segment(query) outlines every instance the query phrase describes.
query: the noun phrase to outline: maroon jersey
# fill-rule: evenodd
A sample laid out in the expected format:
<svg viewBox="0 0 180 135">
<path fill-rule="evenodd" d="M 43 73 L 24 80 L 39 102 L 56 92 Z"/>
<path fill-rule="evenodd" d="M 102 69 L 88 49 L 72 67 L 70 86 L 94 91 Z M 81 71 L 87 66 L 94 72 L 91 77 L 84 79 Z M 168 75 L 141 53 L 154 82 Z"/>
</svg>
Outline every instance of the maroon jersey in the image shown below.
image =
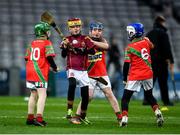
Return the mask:
<svg viewBox="0 0 180 135">
<path fill-rule="evenodd" d="M 67 69 L 72 69 L 79 70 L 83 71 L 81 70 L 87 70 L 87 63 L 86 63 L 88 58 L 88 54 L 86 53 L 77 53 L 77 54 L 72 51 L 68 50 L 67 55 Z M 74 48 L 79 48 L 79 49 L 81 48 L 89 50 L 90 49 L 94 47 L 94 45 L 90 40 L 88 37 L 89 36 L 80 35 L 78 36 L 70 36 L 66 37 L 69 41 L 71 46 L 76 47 Z"/>
</svg>

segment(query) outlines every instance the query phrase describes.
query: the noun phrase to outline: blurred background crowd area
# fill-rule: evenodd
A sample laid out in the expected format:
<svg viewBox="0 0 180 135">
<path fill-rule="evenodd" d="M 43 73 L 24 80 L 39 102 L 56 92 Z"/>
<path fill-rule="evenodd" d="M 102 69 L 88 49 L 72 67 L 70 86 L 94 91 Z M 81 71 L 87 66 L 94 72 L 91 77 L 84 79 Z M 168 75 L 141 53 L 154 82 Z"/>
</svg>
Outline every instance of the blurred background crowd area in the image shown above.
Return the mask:
<svg viewBox="0 0 180 135">
<path fill-rule="evenodd" d="M 172 44 L 172 48 L 175 61 L 175 73 L 179 75 L 180 69 L 180 38 L 179 34 L 180 30 L 180 0 L 0 0 L 0 45 L 1 49 L 0 50 L 0 84 L 1 88 L 0 91 L 0 95 L 4 95 L 8 94 L 13 95 L 22 95 L 26 92 L 22 92 L 25 88 L 25 63 L 24 59 L 25 50 L 30 41 L 34 39 L 33 30 L 35 24 L 40 21 L 41 14 L 45 11 L 50 11 L 53 15 L 57 23 L 60 27 L 65 35 L 68 35 L 68 30 L 66 24 L 67 19 L 74 17 L 78 17 L 82 19 L 83 23 L 83 29 L 82 33 L 88 34 L 89 23 L 94 20 L 101 21 L 104 25 L 104 37 L 108 40 L 110 45 L 111 45 L 110 37 L 113 37 L 118 45 L 120 58 L 119 57 L 119 61 L 122 65 L 123 61 L 124 49 L 128 43 L 126 31 L 126 27 L 129 23 L 136 22 L 140 22 L 144 24 L 146 33 L 153 27 L 153 21 L 155 16 L 160 14 L 165 16 L 167 20 L 168 26 L 168 32 L 170 36 L 170 40 Z M 52 77 L 58 85 L 52 86 L 55 87 L 50 89 L 55 89 L 61 87 L 59 79 L 62 79 L 61 82 L 65 81 L 65 60 L 61 57 L 60 52 L 59 45 L 61 41 L 56 32 L 52 28 L 52 32 L 51 41 L 52 41 L 57 55 L 55 59 L 56 63 L 60 68 L 62 72 L 54 77 L 56 78 Z M 110 74 L 113 67 L 111 66 L 109 70 Z M 65 87 L 61 88 L 65 90 Z M 108 55 L 107 60 L 108 62 Z"/>
</svg>

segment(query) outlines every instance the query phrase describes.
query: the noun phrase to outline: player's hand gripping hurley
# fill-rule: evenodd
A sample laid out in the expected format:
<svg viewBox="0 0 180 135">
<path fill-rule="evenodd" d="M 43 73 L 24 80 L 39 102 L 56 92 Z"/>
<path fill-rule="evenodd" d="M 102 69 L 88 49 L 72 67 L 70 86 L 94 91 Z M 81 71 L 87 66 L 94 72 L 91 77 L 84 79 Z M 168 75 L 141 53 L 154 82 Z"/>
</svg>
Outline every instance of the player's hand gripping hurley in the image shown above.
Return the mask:
<svg viewBox="0 0 180 135">
<path fill-rule="evenodd" d="M 45 22 L 52 26 L 56 31 L 62 40 L 66 42 L 66 39 L 64 35 L 58 26 L 57 26 L 53 17 L 48 11 L 45 11 L 41 16 L 41 21 Z M 77 53 L 74 48 L 74 47 L 67 43 L 68 44 L 66 44 L 68 48 L 69 46 L 69 50 L 70 49 L 75 53 Z"/>
</svg>

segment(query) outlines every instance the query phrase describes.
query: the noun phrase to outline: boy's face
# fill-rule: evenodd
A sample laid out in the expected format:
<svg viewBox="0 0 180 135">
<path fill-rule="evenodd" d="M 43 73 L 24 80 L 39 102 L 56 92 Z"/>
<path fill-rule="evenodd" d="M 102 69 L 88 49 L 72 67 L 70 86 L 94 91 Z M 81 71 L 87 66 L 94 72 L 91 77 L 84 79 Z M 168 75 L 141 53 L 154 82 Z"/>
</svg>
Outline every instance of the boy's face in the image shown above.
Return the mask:
<svg viewBox="0 0 180 135">
<path fill-rule="evenodd" d="M 94 38 L 101 38 L 102 37 L 102 33 L 103 33 L 102 29 L 95 28 L 90 31 L 90 36 Z"/>
<path fill-rule="evenodd" d="M 76 35 L 80 34 L 81 30 L 81 26 L 80 25 L 77 25 L 69 27 L 69 31 L 71 34 L 72 35 Z"/>
</svg>

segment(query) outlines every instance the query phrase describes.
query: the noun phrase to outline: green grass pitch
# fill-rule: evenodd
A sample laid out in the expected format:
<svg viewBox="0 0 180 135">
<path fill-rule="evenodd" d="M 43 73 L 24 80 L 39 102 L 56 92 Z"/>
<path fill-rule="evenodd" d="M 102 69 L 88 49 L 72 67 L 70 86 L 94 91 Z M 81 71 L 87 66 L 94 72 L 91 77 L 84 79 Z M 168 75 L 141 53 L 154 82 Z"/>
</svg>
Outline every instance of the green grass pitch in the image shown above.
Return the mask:
<svg viewBox="0 0 180 135">
<path fill-rule="evenodd" d="M 163 112 L 164 117 L 165 121 L 164 126 L 160 128 L 156 126 L 156 122 L 154 114 L 149 106 L 142 106 L 142 101 L 137 101 L 131 100 L 129 108 L 129 122 L 127 127 L 122 128 L 118 126 L 116 118 L 112 109 L 110 105 L 107 100 L 103 99 L 95 99 L 89 104 L 88 117 L 92 124 L 90 125 L 75 125 L 71 124 L 66 120 L 62 118 L 66 113 L 66 98 L 47 98 L 46 106 L 45 109 L 44 118 L 48 123 L 47 127 L 42 127 L 28 126 L 25 124 L 27 111 L 27 101 L 24 101 L 24 97 L 0 97 L 0 133 L 2 134 L 7 133 L 12 134 L 16 133 L 17 134 L 50 134 L 100 134 L 98 133 L 105 134 L 169 134 L 173 133 L 176 134 L 180 134 L 180 103 L 176 103 L 174 107 L 168 107 L 169 111 Z M 76 99 L 74 108 L 76 109 L 78 101 Z"/>
</svg>

